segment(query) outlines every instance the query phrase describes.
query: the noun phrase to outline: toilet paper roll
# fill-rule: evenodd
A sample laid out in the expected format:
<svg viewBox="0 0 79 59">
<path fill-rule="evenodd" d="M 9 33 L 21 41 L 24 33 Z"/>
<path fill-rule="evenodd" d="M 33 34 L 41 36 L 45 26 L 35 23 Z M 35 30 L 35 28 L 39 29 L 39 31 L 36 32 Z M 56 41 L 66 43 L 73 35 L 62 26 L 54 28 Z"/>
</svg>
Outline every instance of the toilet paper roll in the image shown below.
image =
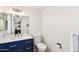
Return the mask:
<svg viewBox="0 0 79 59">
<path fill-rule="evenodd" d="M 57 45 L 58 48 L 60 48 L 60 45 Z"/>
</svg>

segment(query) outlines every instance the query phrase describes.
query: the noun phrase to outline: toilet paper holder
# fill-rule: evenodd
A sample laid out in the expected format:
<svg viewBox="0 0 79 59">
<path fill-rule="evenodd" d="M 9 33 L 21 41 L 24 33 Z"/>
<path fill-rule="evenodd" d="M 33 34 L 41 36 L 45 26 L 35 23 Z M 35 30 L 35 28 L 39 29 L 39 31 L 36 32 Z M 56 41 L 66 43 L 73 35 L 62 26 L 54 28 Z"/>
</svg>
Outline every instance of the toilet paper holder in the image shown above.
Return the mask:
<svg viewBox="0 0 79 59">
<path fill-rule="evenodd" d="M 57 43 L 58 47 L 61 48 L 62 48 L 62 45 L 59 43 Z"/>
</svg>

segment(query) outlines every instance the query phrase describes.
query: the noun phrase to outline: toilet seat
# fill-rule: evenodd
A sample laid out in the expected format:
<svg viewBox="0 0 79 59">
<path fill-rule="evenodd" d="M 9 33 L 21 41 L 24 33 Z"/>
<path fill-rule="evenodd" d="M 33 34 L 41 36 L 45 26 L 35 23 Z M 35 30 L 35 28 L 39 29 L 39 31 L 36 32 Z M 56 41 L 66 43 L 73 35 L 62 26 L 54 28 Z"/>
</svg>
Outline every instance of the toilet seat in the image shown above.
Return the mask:
<svg viewBox="0 0 79 59">
<path fill-rule="evenodd" d="M 44 50 L 48 47 L 43 43 L 37 43 L 37 45 L 38 49 L 43 50 Z"/>
</svg>

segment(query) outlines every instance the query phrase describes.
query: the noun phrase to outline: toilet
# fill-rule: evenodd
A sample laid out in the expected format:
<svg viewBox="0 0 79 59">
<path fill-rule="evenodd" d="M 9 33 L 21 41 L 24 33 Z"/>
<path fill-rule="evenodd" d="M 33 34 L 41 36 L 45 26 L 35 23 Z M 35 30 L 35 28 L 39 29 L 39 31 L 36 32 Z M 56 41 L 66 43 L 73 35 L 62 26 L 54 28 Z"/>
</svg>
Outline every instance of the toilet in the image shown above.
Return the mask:
<svg viewBox="0 0 79 59">
<path fill-rule="evenodd" d="M 47 46 L 42 42 L 42 37 L 39 35 L 33 35 L 34 39 L 34 42 L 37 47 L 40 53 L 41 52 L 45 52 L 47 50 Z"/>
</svg>

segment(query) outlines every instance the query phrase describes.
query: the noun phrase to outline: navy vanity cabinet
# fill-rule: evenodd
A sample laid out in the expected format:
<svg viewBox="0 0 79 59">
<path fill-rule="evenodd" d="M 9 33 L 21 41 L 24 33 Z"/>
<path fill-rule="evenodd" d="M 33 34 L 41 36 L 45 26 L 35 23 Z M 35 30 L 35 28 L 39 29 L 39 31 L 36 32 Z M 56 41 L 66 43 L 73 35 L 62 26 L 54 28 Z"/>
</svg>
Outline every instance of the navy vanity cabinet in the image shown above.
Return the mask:
<svg viewBox="0 0 79 59">
<path fill-rule="evenodd" d="M 26 39 L 22 40 L 11 42 L 0 44 L 0 52 L 33 52 L 33 39 L 27 39 L 25 40 Z"/>
</svg>

